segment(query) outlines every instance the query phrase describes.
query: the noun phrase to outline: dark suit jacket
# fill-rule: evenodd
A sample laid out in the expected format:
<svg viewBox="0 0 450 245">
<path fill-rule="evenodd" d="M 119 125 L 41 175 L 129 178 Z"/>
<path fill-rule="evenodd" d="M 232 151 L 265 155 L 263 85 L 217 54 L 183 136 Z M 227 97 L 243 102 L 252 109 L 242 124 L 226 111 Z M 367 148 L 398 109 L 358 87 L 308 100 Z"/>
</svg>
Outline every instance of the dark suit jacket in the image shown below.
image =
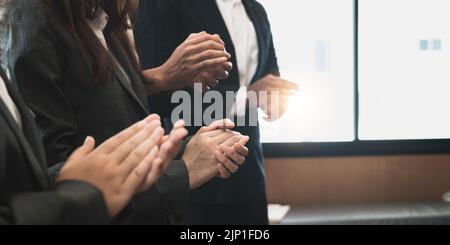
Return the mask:
<svg viewBox="0 0 450 245">
<path fill-rule="evenodd" d="M 227 51 L 231 53 L 234 67 L 230 74 L 229 79 L 221 82 L 217 90 L 224 95 L 227 90 L 236 92 L 239 88 L 239 75 L 234 46 L 224 21 L 216 4 L 215 0 L 147 0 L 141 2 L 140 9 L 135 19 L 135 37 L 142 62 L 147 68 L 160 66 L 169 58 L 171 54 L 190 34 L 205 31 L 214 34 L 219 34 L 226 44 Z M 262 148 L 260 142 L 259 127 L 238 127 L 237 131 L 250 136 L 252 140 L 249 144 L 250 153 L 245 164 L 237 174 L 233 175 L 230 181 L 215 180 L 191 194 L 191 201 L 202 203 L 241 203 L 250 200 L 260 201 L 265 199 L 265 183 Z M 259 48 L 259 61 L 257 70 L 252 83 L 269 74 L 279 75 L 279 71 L 269 21 L 263 6 L 254 0 L 243 0 L 247 12 L 256 29 Z M 170 94 L 161 94 L 154 97 L 159 101 L 166 101 L 163 107 L 153 109 L 162 115 L 170 116 L 171 109 L 178 105 L 170 105 Z M 199 128 L 193 127 L 189 129 L 192 135 Z M 233 102 L 225 104 L 233 105 Z M 208 104 L 202 107 L 207 108 Z M 187 90 L 192 93 L 192 89 Z M 224 109 L 228 111 L 229 107 Z"/>
<path fill-rule="evenodd" d="M 22 100 L 7 80 L 2 71 L 0 71 L 0 76 L 6 81 L 9 93 L 21 113 L 23 130 L 20 129 L 1 99 L 0 100 L 0 224 L 108 224 L 107 212 L 103 197 L 100 191 L 89 184 L 77 181 L 67 181 L 53 185 L 47 173 L 47 168 L 43 146 L 32 116 Z"/>
<path fill-rule="evenodd" d="M 109 45 L 111 50 L 129 76 L 130 82 L 119 72 L 115 72 L 114 80 L 95 83 L 90 81 L 90 76 L 85 62 L 74 40 L 58 20 L 50 18 L 49 23 L 41 28 L 29 44 L 28 51 L 21 55 L 17 62 L 15 72 L 18 85 L 28 104 L 36 115 L 36 121 L 42 132 L 49 165 L 54 166 L 66 161 L 71 153 L 82 144 L 85 138 L 90 135 L 94 137 L 98 145 L 138 121 L 146 117 L 149 111 L 142 81 L 133 68 L 122 48 Z M 140 196 L 139 200 L 145 199 L 144 203 L 133 201 L 134 210 L 142 214 L 135 218 L 141 218 L 145 215 L 149 216 L 146 222 L 165 223 L 165 215 L 168 208 L 182 208 L 187 195 L 189 186 L 187 169 L 182 161 L 175 161 L 165 175 L 161 178 L 153 189 Z"/>
</svg>

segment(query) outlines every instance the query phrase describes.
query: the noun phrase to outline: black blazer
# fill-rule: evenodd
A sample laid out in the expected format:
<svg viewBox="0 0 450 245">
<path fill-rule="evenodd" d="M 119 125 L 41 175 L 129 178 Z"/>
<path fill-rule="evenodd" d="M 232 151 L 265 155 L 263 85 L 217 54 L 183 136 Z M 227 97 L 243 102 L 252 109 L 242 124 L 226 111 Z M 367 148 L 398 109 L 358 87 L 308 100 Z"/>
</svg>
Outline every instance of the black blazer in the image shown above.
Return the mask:
<svg viewBox="0 0 450 245">
<path fill-rule="evenodd" d="M 20 129 L 1 99 L 0 100 L 0 224 L 108 224 L 108 216 L 102 193 L 97 189 L 88 184 L 77 181 L 69 181 L 53 185 L 48 175 L 44 152 L 41 140 L 30 111 L 7 80 L 1 70 L 0 75 L 6 82 L 10 94 L 21 114 L 23 126 L 23 130 Z"/>
<path fill-rule="evenodd" d="M 49 165 L 54 166 L 66 161 L 72 152 L 81 145 L 87 136 L 93 136 L 98 146 L 109 138 L 147 116 L 149 111 L 144 92 L 144 86 L 139 76 L 133 69 L 123 49 L 115 46 L 108 39 L 109 47 L 130 78 L 130 82 L 118 71 L 112 81 L 102 81 L 95 84 L 91 82 L 87 66 L 76 43 L 60 22 L 55 19 L 50 19 L 47 25 L 43 26 L 29 44 L 28 50 L 20 56 L 16 64 L 15 73 L 18 85 L 28 104 L 35 114 L 37 123 L 42 132 Z M 155 223 L 162 223 L 160 214 L 170 205 L 185 206 L 181 203 L 173 204 L 174 199 L 185 200 L 189 187 L 187 170 L 183 162 L 177 160 L 151 191 L 143 197 L 146 201 L 144 213 L 151 216 L 156 214 L 159 220 Z M 148 221 L 155 221 L 157 217 L 151 217 Z"/>
<path fill-rule="evenodd" d="M 234 46 L 224 21 L 216 4 L 215 0 L 147 0 L 141 2 L 140 8 L 135 20 L 135 38 L 142 62 L 146 68 L 156 67 L 161 65 L 169 58 L 172 53 L 190 34 L 205 31 L 212 34 L 219 34 L 226 44 L 227 51 L 231 53 L 234 66 L 228 79 L 221 82 L 216 90 L 225 95 L 226 91 L 238 91 L 240 82 Z M 245 164 L 237 174 L 233 175 L 230 181 L 224 181 L 216 179 L 193 193 L 190 199 L 200 203 L 241 203 L 250 200 L 265 200 L 265 182 L 263 162 L 263 156 L 258 127 L 238 127 L 237 131 L 250 136 L 252 140 L 249 144 L 250 153 Z M 256 29 L 259 49 L 259 58 L 258 67 L 252 83 L 269 74 L 279 75 L 278 65 L 273 42 L 269 20 L 263 6 L 254 0 L 243 0 L 247 12 Z M 151 108 L 168 118 L 176 104 L 170 105 L 170 94 L 158 94 L 155 100 L 166 102 L 163 107 Z M 198 128 L 191 127 L 189 133 L 194 134 Z M 233 102 L 224 104 L 233 105 Z M 192 93 L 192 89 L 186 90 Z M 208 108 L 207 104 L 202 108 Z"/>
</svg>

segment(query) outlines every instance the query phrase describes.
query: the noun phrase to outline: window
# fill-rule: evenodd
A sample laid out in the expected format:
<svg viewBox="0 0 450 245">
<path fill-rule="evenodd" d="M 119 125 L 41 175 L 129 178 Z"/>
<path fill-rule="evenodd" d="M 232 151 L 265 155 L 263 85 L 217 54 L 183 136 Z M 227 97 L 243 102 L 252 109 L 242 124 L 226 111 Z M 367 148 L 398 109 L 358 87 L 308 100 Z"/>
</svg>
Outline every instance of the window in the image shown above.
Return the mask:
<svg viewBox="0 0 450 245">
<path fill-rule="evenodd" d="M 299 95 L 291 100 L 291 108 L 283 118 L 276 122 L 270 124 L 261 119 L 262 142 L 334 142 L 355 141 L 354 110 L 354 9 L 353 0 L 285 0 L 281 1 L 267 0 L 259 0 L 265 7 L 271 22 L 275 45 L 282 75 L 288 80 L 299 84 L 301 89 Z"/>
<path fill-rule="evenodd" d="M 450 16 L 448 12 L 450 5 L 449 0 L 359 0 L 359 106 L 360 110 L 359 135 L 361 140 L 386 140 L 435 139 L 450 138 L 450 39 Z"/>
<path fill-rule="evenodd" d="M 282 76 L 300 85 L 300 95 L 292 100 L 290 111 L 279 122 L 269 123 L 261 120 L 262 140 L 265 144 L 266 155 L 273 156 L 322 155 L 424 153 L 448 153 L 450 149 L 450 115 L 447 111 L 450 104 L 450 30 L 447 26 L 450 21 L 448 0 L 283 0 L 283 2 L 270 0 L 258 0 L 266 7 L 271 23 Z"/>
</svg>

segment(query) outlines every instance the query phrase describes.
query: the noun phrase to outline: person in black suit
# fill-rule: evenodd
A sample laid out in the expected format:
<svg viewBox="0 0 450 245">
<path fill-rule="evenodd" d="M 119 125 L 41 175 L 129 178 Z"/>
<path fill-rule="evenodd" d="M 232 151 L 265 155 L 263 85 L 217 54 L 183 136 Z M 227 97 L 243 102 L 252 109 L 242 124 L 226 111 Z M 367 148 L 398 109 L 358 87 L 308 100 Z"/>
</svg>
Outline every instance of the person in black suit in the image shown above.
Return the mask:
<svg viewBox="0 0 450 245">
<path fill-rule="evenodd" d="M 14 70 L 16 81 L 28 104 L 36 115 L 36 120 L 43 133 L 43 138 L 49 164 L 57 172 L 86 135 L 91 135 L 100 143 L 123 129 L 147 116 L 150 112 L 146 99 L 148 94 L 186 84 L 195 78 L 199 72 L 211 66 L 226 63 L 229 56 L 223 49 L 223 45 L 218 37 L 204 33 L 192 34 L 171 56 L 162 67 L 142 71 L 132 42 L 128 32 L 131 28 L 128 21 L 129 14 L 133 11 L 136 1 L 115 0 L 103 1 L 82 0 L 78 1 L 64 0 L 43 0 L 48 21 L 28 43 L 28 48 L 18 57 Z M 227 156 L 242 159 L 247 153 L 246 143 L 249 138 L 228 130 L 235 126 L 230 121 L 218 121 L 185 142 L 175 161 L 170 164 L 165 174 L 156 182 L 155 187 L 137 196 L 126 211 L 116 219 L 116 223 L 135 224 L 165 224 L 169 222 L 167 213 L 175 214 L 177 222 L 183 213 L 189 190 L 197 188 L 217 175 L 228 179 L 229 174 L 225 167 L 229 162 L 221 162 L 215 159 L 220 146 L 235 153 Z"/>
<path fill-rule="evenodd" d="M 44 150 L 33 116 L 0 68 L 0 224 L 43 225 L 107 224 L 110 218 L 114 217 L 140 189 L 144 179 L 148 176 L 160 176 L 162 172 L 156 163 L 157 152 L 153 150 L 163 135 L 163 130 L 155 124 L 157 118 L 149 117 L 112 138 L 95 150 L 95 143 L 92 137 L 88 137 L 82 147 L 75 151 L 54 181 L 48 176 Z M 181 139 L 186 133 L 184 129 L 178 131 L 176 138 Z M 160 131 L 152 136 L 150 141 L 149 136 Z"/>
<path fill-rule="evenodd" d="M 275 120 L 284 114 L 286 107 L 286 99 L 298 86 L 280 78 L 280 74 L 269 21 L 263 6 L 254 0 L 149 0 L 142 4 L 135 18 L 135 40 L 145 68 L 158 67 L 182 41 L 192 33 L 204 31 L 217 34 L 222 38 L 226 45 L 226 49 L 231 55 L 231 62 L 234 66 L 227 77 L 214 89 L 221 92 L 224 99 L 227 91 L 235 92 L 240 97 L 248 91 L 274 93 L 281 94 L 278 100 L 264 100 L 259 96 L 255 106 L 249 106 L 235 101 L 224 103 L 230 105 L 236 103 L 234 107 L 224 108 L 235 120 L 244 117 L 247 123 L 250 115 L 255 113 L 256 107 L 263 109 L 268 119 Z M 265 178 L 263 162 L 263 156 L 258 125 L 252 126 L 238 126 L 236 130 L 250 137 L 249 147 L 250 153 L 246 160 L 246 164 L 227 183 L 217 178 L 196 191 L 190 199 L 190 204 L 187 217 L 189 224 L 267 224 L 267 204 L 265 188 Z M 160 107 L 158 113 L 166 116 L 170 115 L 172 107 L 168 103 Z M 170 94 L 158 94 L 158 100 L 170 98 Z M 189 127 L 190 134 L 194 134 L 198 128 L 194 127 Z M 211 79 L 210 74 L 206 74 L 206 79 Z M 149 42 L 154 47 L 148 47 Z M 193 90 L 187 89 L 192 94 Z"/>
</svg>

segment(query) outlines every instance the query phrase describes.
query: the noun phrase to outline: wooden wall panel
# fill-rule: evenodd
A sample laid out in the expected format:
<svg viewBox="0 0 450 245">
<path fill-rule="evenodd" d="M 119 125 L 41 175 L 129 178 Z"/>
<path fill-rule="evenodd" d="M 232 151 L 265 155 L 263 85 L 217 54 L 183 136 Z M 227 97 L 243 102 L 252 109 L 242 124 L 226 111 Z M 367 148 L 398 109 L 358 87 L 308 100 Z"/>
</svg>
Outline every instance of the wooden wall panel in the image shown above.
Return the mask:
<svg viewBox="0 0 450 245">
<path fill-rule="evenodd" d="M 266 159 L 269 201 L 273 203 L 279 203 L 295 205 L 360 204 L 369 203 L 427 201 L 434 201 L 441 200 L 444 193 L 450 191 L 450 155 L 432 155 L 428 156 L 402 156 L 317 158 L 279 159 Z"/>
</svg>

